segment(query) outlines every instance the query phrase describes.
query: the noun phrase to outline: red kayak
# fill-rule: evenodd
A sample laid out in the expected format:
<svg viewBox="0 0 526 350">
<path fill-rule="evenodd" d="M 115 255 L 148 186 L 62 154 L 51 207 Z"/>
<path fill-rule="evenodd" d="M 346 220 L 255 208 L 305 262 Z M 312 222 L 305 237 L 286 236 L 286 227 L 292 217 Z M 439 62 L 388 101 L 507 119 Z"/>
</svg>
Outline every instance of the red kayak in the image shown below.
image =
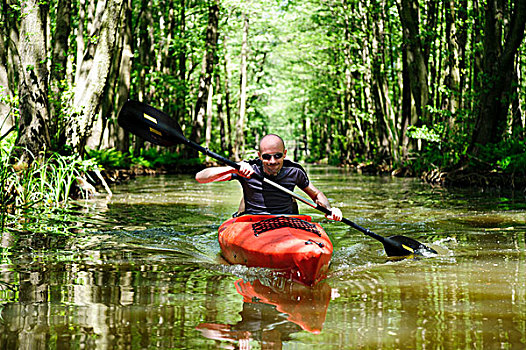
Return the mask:
<svg viewBox="0 0 526 350">
<path fill-rule="evenodd" d="M 225 221 L 219 228 L 219 243 L 221 247 L 223 257 L 231 264 L 240 264 L 252 267 L 260 267 L 276 269 L 285 273 L 287 277 L 307 285 L 313 285 L 326 276 L 333 250 L 333 245 L 323 228 L 317 223 L 313 223 L 310 216 L 304 215 L 245 215 Z"/>
</svg>

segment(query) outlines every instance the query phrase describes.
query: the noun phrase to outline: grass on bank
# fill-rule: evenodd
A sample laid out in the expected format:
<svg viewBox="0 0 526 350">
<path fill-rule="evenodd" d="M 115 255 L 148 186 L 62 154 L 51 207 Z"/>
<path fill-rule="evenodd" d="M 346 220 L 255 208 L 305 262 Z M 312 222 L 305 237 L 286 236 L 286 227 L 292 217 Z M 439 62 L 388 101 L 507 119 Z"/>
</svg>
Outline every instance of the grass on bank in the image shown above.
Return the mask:
<svg viewBox="0 0 526 350">
<path fill-rule="evenodd" d="M 34 161 L 29 165 L 17 165 L 17 160 L 12 158 L 14 147 L 14 141 L 13 136 L 0 142 L 0 233 L 7 227 L 25 229 L 30 222 L 39 221 L 44 218 L 52 218 L 55 213 L 62 215 L 73 195 L 72 191 L 76 189 L 75 185 L 79 177 L 91 170 L 97 169 L 98 165 L 94 159 L 81 159 L 76 156 L 64 156 L 54 153 L 46 158 L 34 157 Z M 31 216 L 34 219 L 28 220 Z"/>
<path fill-rule="evenodd" d="M 87 150 L 84 160 L 77 155 L 61 155 L 57 153 L 53 153 L 44 157 L 33 157 L 34 161 L 30 165 L 22 166 L 17 165 L 17 159 L 13 158 L 16 133 L 12 134 L 0 141 L 0 233 L 7 228 L 18 230 L 35 232 L 42 231 L 62 231 L 67 232 L 64 226 L 68 226 L 68 213 L 73 213 L 71 199 L 90 197 L 85 184 L 98 182 L 94 175 L 105 169 L 128 169 L 136 167 L 153 169 L 168 168 L 172 167 L 176 164 L 186 167 L 200 163 L 199 159 L 182 159 L 180 155 L 172 152 L 160 151 L 155 148 L 142 149 L 135 156 L 132 149 L 129 153 L 118 151 L 114 149 L 100 150 Z"/>
</svg>

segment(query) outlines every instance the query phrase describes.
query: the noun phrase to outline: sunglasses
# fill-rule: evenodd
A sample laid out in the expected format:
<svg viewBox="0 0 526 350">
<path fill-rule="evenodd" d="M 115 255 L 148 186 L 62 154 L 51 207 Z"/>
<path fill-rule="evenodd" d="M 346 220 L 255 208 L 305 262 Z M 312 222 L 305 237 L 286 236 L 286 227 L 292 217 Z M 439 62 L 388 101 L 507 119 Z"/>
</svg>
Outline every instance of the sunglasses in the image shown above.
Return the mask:
<svg viewBox="0 0 526 350">
<path fill-rule="evenodd" d="M 273 154 L 262 154 L 261 157 L 265 160 L 271 160 L 272 157 L 277 160 L 281 159 L 283 157 L 283 153 L 277 153 Z"/>
</svg>

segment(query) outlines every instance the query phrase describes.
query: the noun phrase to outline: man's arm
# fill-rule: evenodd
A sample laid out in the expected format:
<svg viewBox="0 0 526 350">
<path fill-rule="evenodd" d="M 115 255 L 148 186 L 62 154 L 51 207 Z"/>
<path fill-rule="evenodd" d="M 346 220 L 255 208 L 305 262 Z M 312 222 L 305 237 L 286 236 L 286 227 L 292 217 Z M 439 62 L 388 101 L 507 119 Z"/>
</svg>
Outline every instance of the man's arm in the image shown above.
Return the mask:
<svg viewBox="0 0 526 350">
<path fill-rule="evenodd" d="M 330 203 L 328 199 L 324 194 L 324 193 L 317 188 L 311 183 L 309 183 L 309 185 L 304 189 L 303 190 L 315 203 L 320 205 L 328 209 L 332 209 Z"/>
<path fill-rule="evenodd" d="M 226 181 L 231 178 L 231 174 L 237 171 L 231 167 L 227 166 L 225 167 L 219 167 L 207 168 L 201 171 L 196 174 L 195 179 L 200 183 L 207 183 L 217 181 Z"/>
<path fill-rule="evenodd" d="M 332 214 L 331 216 L 326 216 L 330 219 L 338 221 L 341 221 L 342 217 L 342 213 L 340 209 L 336 208 L 332 208 L 328 199 L 323 192 L 318 189 L 310 182 L 308 186 L 302 190 L 315 202 L 315 203 L 327 209 L 331 210 Z"/>
<path fill-rule="evenodd" d="M 196 174 L 195 179 L 200 183 L 206 183 L 218 181 L 225 181 L 230 180 L 233 173 L 236 173 L 241 176 L 249 178 L 254 172 L 253 168 L 249 164 L 245 162 L 240 162 L 240 168 L 241 169 L 237 170 L 229 166 L 221 167 L 217 167 L 207 168 L 201 171 Z"/>
</svg>

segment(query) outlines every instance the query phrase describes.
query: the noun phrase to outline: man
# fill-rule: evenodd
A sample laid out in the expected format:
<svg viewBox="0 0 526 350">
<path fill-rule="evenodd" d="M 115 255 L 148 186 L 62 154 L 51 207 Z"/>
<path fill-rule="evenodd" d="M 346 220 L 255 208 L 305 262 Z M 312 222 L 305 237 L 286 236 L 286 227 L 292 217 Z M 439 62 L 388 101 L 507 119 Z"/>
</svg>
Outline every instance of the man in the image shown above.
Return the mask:
<svg viewBox="0 0 526 350">
<path fill-rule="evenodd" d="M 241 209 L 244 203 L 244 212 L 248 214 L 298 214 L 297 204 L 290 195 L 258 180 L 249 178 L 255 173 L 264 176 L 292 191 L 296 185 L 301 189 L 316 203 L 330 210 L 332 215 L 326 217 L 339 222 L 342 218 L 342 212 L 337 208 L 331 208 L 329 201 L 325 195 L 311 183 L 305 171 L 300 165 L 285 158 L 287 153 L 282 138 L 274 134 L 269 134 L 261 139 L 258 154 L 259 159 L 247 162 L 241 162 L 239 171 L 229 166 L 208 168 L 203 170 L 196 174 L 196 180 L 201 183 L 207 183 L 217 181 L 225 181 L 234 179 L 240 181 L 243 189 L 243 199 Z"/>
</svg>

